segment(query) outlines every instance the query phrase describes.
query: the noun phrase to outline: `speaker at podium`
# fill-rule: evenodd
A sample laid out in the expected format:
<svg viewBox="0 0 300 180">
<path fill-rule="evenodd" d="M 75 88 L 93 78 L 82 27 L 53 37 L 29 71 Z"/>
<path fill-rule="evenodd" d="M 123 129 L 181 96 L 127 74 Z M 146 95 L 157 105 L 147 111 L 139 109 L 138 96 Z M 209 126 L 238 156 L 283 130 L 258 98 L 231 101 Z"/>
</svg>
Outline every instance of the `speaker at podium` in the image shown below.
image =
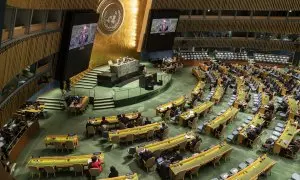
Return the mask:
<svg viewBox="0 0 300 180">
<path fill-rule="evenodd" d="M 139 85 L 141 88 L 145 88 L 147 90 L 152 90 L 154 89 L 154 85 L 158 84 L 157 83 L 157 73 L 152 73 L 154 74 L 148 74 L 142 75 L 139 79 Z"/>
</svg>

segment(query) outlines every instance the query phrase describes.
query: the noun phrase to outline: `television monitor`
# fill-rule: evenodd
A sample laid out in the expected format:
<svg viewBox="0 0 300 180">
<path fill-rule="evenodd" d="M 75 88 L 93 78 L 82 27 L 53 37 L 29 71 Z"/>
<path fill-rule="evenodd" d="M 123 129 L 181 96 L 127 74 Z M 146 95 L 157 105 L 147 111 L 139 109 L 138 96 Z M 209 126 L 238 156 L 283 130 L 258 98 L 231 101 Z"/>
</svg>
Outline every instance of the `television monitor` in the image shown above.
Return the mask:
<svg viewBox="0 0 300 180">
<path fill-rule="evenodd" d="M 176 32 L 176 30 L 178 19 L 172 18 L 164 18 L 162 19 L 154 19 L 152 20 L 152 24 L 150 34 L 159 34 L 163 35 L 167 33 L 172 33 Z"/>
<path fill-rule="evenodd" d="M 92 24 L 88 24 L 76 25 L 72 27 L 71 39 L 70 41 L 69 50 L 76 49 L 76 48 L 83 49 L 84 47 L 85 46 L 89 44 L 93 44 L 95 37 L 95 36 L 97 29 L 97 23 L 90 23 Z"/>
</svg>

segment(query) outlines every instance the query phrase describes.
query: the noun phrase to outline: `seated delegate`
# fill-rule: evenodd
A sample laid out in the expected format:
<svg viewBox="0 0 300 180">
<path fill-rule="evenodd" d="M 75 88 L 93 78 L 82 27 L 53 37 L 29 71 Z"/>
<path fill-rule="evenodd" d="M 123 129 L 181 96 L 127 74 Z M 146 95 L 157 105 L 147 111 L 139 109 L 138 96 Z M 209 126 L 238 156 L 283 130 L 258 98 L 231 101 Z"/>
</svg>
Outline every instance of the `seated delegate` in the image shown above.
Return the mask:
<svg viewBox="0 0 300 180">
<path fill-rule="evenodd" d="M 100 169 L 99 170 L 101 173 L 103 169 L 102 167 L 102 163 L 100 159 L 99 160 L 97 156 L 93 156 L 92 158 L 91 156 L 91 161 L 88 166 L 89 169 L 94 168 Z"/>
</svg>

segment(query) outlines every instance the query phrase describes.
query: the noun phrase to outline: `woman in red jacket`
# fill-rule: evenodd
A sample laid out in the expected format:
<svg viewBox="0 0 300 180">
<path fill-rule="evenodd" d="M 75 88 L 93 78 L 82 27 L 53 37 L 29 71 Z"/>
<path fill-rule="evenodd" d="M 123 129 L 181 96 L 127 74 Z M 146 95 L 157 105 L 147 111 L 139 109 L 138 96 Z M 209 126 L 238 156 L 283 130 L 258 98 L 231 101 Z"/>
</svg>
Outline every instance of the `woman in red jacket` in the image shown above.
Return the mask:
<svg viewBox="0 0 300 180">
<path fill-rule="evenodd" d="M 94 156 L 90 159 L 92 159 L 92 162 L 89 163 L 89 169 L 92 168 L 98 168 L 101 173 L 103 169 L 102 167 L 102 164 L 101 160 L 96 157 L 98 156 Z"/>
</svg>

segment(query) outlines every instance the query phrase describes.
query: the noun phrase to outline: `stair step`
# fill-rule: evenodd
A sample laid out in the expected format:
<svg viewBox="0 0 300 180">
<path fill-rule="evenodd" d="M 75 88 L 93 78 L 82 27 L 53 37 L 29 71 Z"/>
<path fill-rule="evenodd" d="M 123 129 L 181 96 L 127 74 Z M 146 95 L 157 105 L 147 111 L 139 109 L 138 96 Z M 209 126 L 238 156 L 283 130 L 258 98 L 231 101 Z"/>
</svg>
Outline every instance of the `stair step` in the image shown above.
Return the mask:
<svg viewBox="0 0 300 180">
<path fill-rule="evenodd" d="M 94 78 L 88 77 L 85 76 L 85 77 L 80 80 L 94 81 L 96 82 L 97 81 L 97 77 L 92 77 Z"/>
<path fill-rule="evenodd" d="M 110 102 L 114 102 L 112 98 L 110 99 L 96 99 L 95 98 L 94 103 L 101 103 Z"/>
<path fill-rule="evenodd" d="M 85 77 L 93 79 L 96 79 L 97 81 L 97 76 L 95 75 L 86 74 L 84 77 L 85 79 Z"/>
<path fill-rule="evenodd" d="M 92 109 L 96 110 L 107 109 L 115 108 L 115 106 L 110 105 L 108 106 L 95 107 Z"/>
<path fill-rule="evenodd" d="M 61 104 L 65 101 L 61 100 L 47 100 L 41 99 L 37 99 L 38 102 L 47 103 L 61 103 Z"/>
<path fill-rule="evenodd" d="M 61 98 L 57 98 L 45 97 L 38 97 L 38 99 L 43 100 L 63 100 Z"/>
<path fill-rule="evenodd" d="M 88 75 L 95 76 L 96 76 L 102 72 L 89 72 Z"/>
<path fill-rule="evenodd" d="M 95 80 L 89 80 L 85 79 L 83 80 L 83 79 L 78 82 L 79 83 L 84 83 L 95 84 L 98 82 Z"/>
<path fill-rule="evenodd" d="M 104 70 L 94 69 L 91 71 L 89 72 L 92 73 L 100 73 L 104 72 Z"/>
<path fill-rule="evenodd" d="M 113 97 L 109 97 L 105 98 L 95 98 L 94 101 L 108 100 L 113 100 Z"/>
<path fill-rule="evenodd" d="M 45 109 L 54 110 L 64 110 L 64 108 L 58 107 L 47 107 L 46 105 Z"/>
<path fill-rule="evenodd" d="M 77 86 L 74 86 L 74 88 L 78 88 L 87 89 L 93 89 L 95 87 L 89 86 L 77 85 L 79 86 L 75 85 Z"/>
<path fill-rule="evenodd" d="M 90 86 L 94 87 L 98 84 L 94 83 L 90 83 L 88 82 L 89 83 L 85 82 L 78 82 L 75 86 L 81 85 L 84 86 Z"/>
<path fill-rule="evenodd" d="M 48 107 L 64 107 L 64 104 L 60 104 L 50 103 L 45 103 L 45 106 Z"/>
<path fill-rule="evenodd" d="M 94 107 L 102 106 L 113 105 L 114 105 L 114 102 L 97 102 L 95 103 L 94 101 Z"/>
</svg>

